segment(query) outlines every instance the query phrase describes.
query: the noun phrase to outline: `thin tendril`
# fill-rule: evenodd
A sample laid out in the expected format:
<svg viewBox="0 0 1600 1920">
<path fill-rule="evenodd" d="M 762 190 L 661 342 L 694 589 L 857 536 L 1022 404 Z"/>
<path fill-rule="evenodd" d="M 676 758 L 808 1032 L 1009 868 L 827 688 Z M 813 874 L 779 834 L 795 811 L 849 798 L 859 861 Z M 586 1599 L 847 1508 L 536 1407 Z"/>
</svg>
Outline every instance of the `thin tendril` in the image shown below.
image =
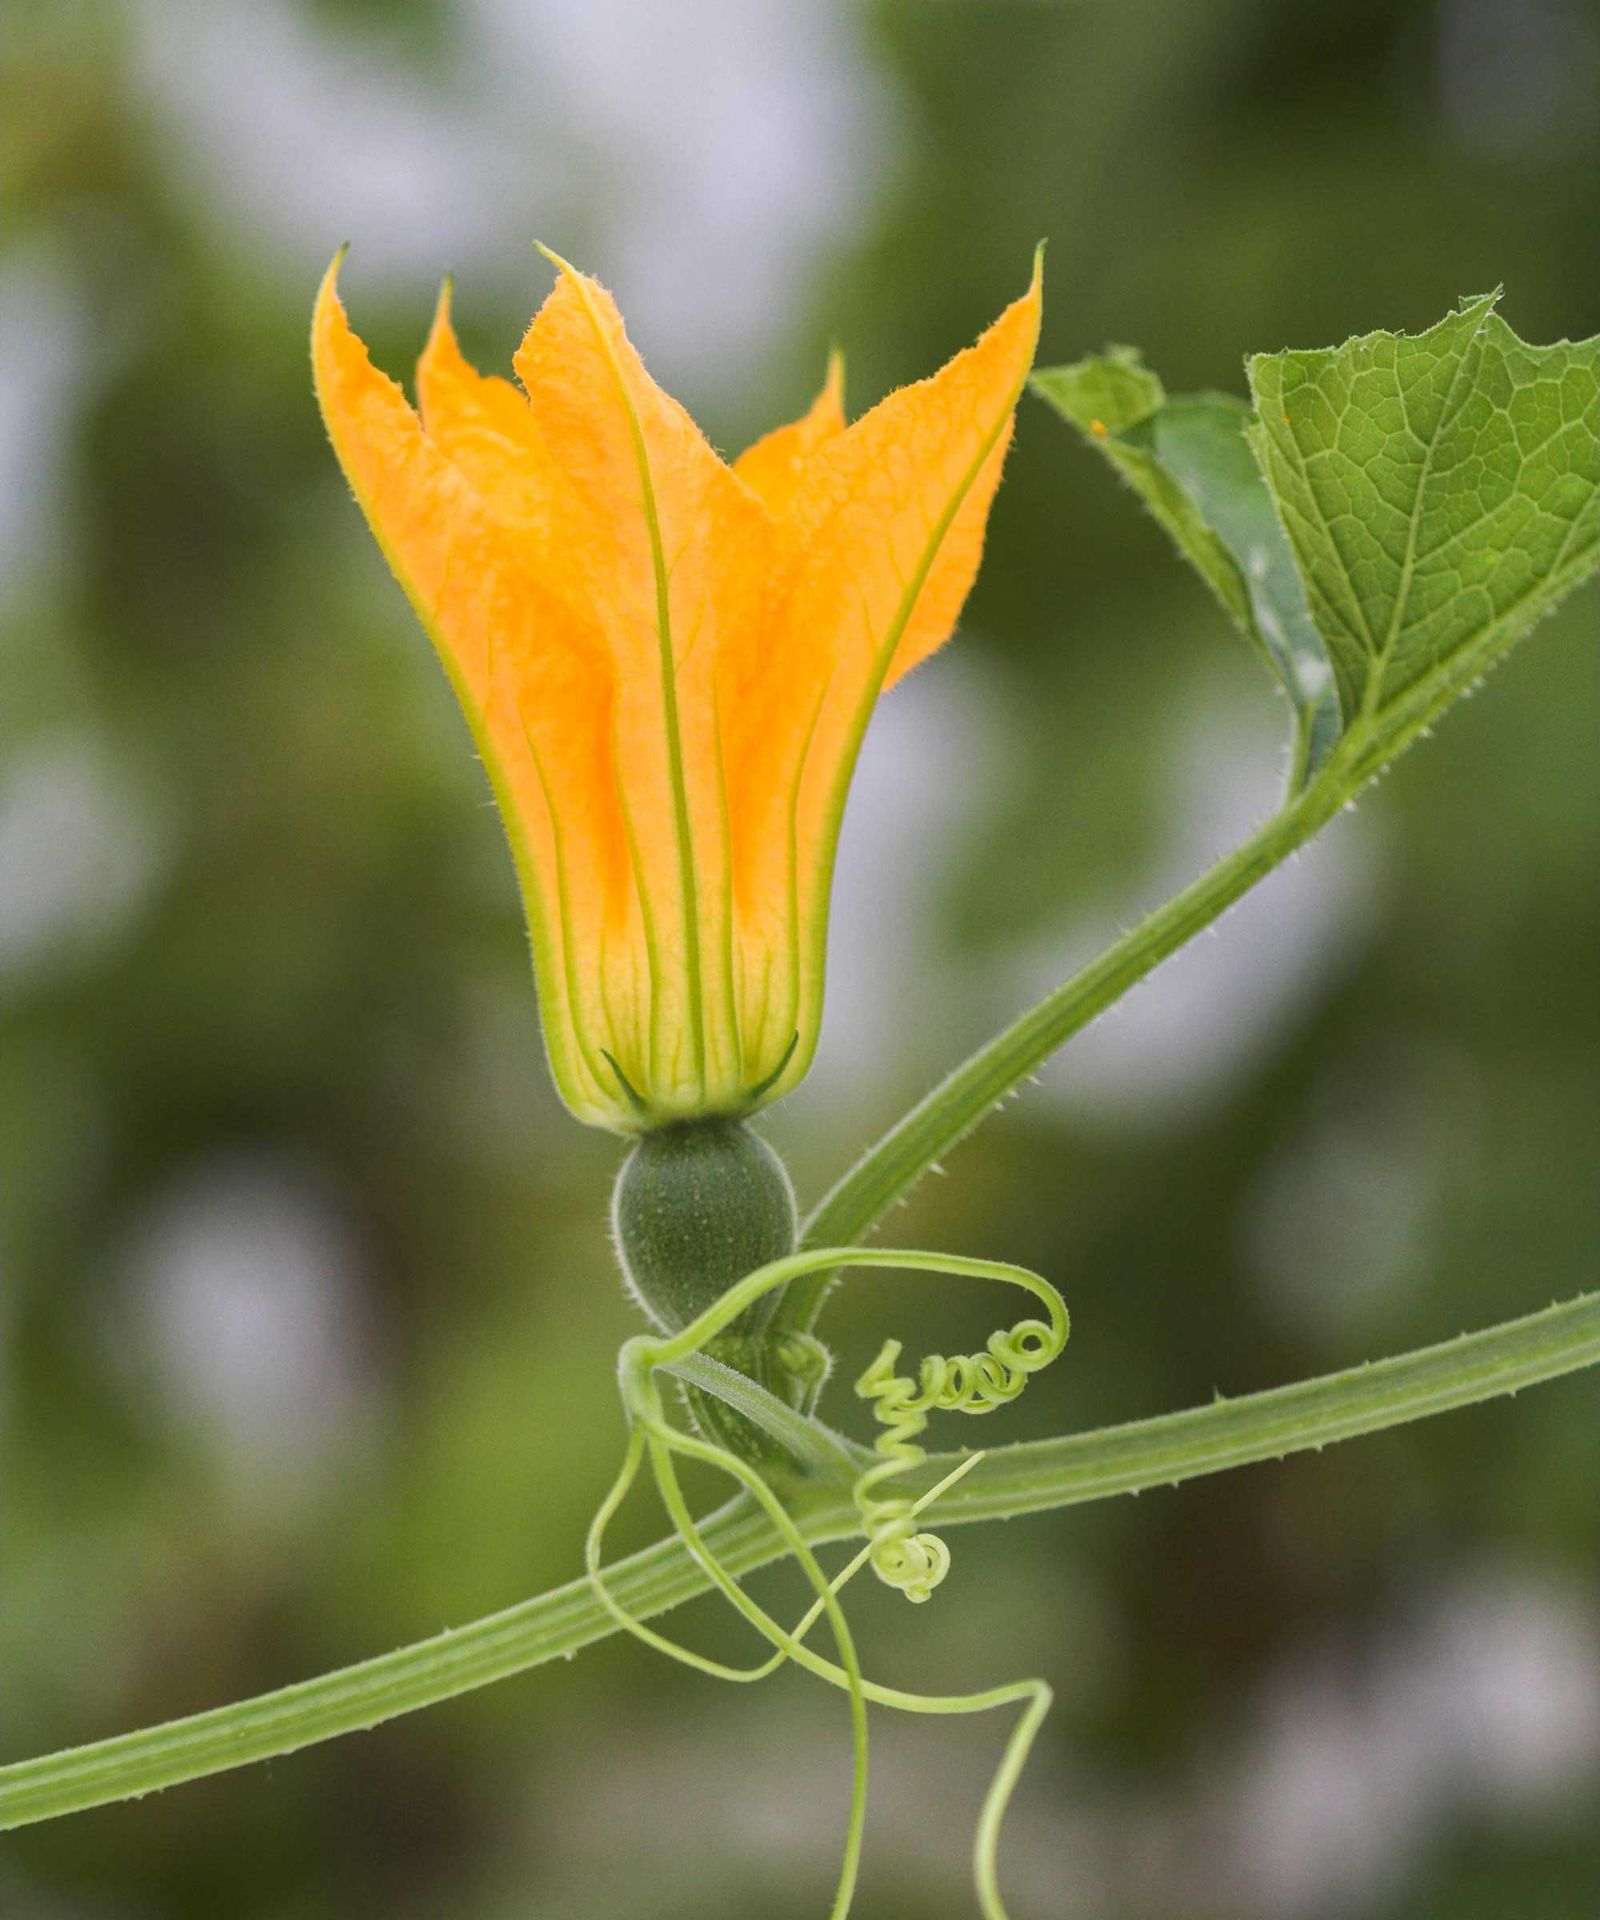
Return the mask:
<svg viewBox="0 0 1600 1920">
<path fill-rule="evenodd" d="M 984 1800 L 974 1839 L 973 1876 L 985 1920 L 1007 1920 L 995 1869 L 1004 1811 L 1053 1696 L 1043 1680 L 1023 1680 L 974 1694 L 939 1696 L 907 1692 L 865 1680 L 837 1594 L 864 1564 L 914 1600 L 925 1600 L 948 1568 L 949 1553 L 935 1535 L 916 1532 L 915 1518 L 983 1457 L 975 1453 L 919 1500 L 876 1491 L 926 1458 L 917 1441 L 932 1410 L 985 1414 L 1017 1397 L 1029 1377 L 1059 1355 L 1068 1335 L 1068 1315 L 1057 1291 L 1035 1274 L 1009 1264 L 914 1252 L 824 1248 L 790 1256 L 747 1276 L 686 1328 L 670 1338 L 637 1337 L 623 1347 L 618 1372 L 631 1433 L 624 1463 L 589 1528 L 584 1557 L 591 1585 L 611 1619 L 643 1642 L 701 1672 L 743 1684 L 762 1679 L 789 1659 L 847 1692 L 855 1753 L 851 1810 L 831 1920 L 845 1920 L 855 1886 L 865 1825 L 868 1701 L 923 1714 L 967 1714 L 1024 1703 Z M 867 1543 L 830 1582 L 775 1491 L 754 1467 L 717 1443 L 682 1432 L 668 1422 L 653 1374 L 696 1353 L 754 1300 L 804 1274 L 842 1266 L 897 1267 L 1003 1281 L 1025 1288 L 1044 1304 L 1049 1318 L 1025 1320 L 994 1334 L 979 1355 L 927 1356 L 914 1378 L 895 1373 L 901 1344 L 890 1340 L 856 1387 L 884 1428 L 876 1443 L 877 1461 L 860 1475 L 853 1490 Z M 674 1642 L 628 1612 L 604 1584 L 601 1558 L 605 1529 L 631 1489 L 647 1454 L 655 1484 L 671 1520 L 709 1579 L 775 1650 L 755 1667 L 734 1668 Z M 800 1565 L 817 1596 L 795 1629 L 786 1628 L 749 1596 L 705 1542 L 686 1501 L 674 1462 L 679 1454 L 729 1474 L 758 1502 Z M 826 1613 L 840 1658 L 836 1663 L 804 1644 L 804 1636 Z"/>
<path fill-rule="evenodd" d="M 771 1519 L 816 1591 L 817 1601 L 807 1625 L 820 1610 L 827 1613 L 842 1664 L 823 1663 L 828 1677 L 844 1688 L 850 1701 L 854 1764 L 847 1838 L 830 1920 L 845 1920 L 854 1891 L 865 1825 L 868 1749 L 865 1689 L 853 1640 L 834 1590 L 791 1516 L 756 1470 L 724 1448 L 677 1431 L 667 1421 L 653 1377 L 653 1349 L 661 1343 L 638 1338 L 625 1344 L 620 1362 L 624 1399 L 633 1427 L 623 1468 L 597 1513 L 586 1542 L 586 1561 L 592 1586 L 609 1613 L 634 1636 L 701 1672 L 741 1682 L 757 1679 L 799 1648 L 799 1642 L 750 1601 L 703 1541 L 689 1511 L 671 1458 L 676 1452 L 726 1472 L 753 1495 Z M 760 1671 L 733 1669 L 671 1641 L 628 1613 L 607 1590 L 601 1577 L 599 1555 L 605 1528 L 630 1489 L 646 1449 L 663 1504 L 708 1576 L 779 1649 L 778 1658 Z"/>
</svg>

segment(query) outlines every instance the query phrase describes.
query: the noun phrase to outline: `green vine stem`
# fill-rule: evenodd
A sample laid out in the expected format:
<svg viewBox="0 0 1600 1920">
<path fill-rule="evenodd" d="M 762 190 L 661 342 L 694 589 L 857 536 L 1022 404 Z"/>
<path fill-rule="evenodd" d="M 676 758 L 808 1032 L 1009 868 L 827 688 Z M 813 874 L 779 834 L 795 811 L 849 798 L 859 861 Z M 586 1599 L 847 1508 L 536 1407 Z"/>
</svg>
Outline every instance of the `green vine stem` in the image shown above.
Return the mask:
<svg viewBox="0 0 1600 1920">
<path fill-rule="evenodd" d="M 850 1244 L 860 1239 L 942 1158 L 1062 1046 L 1312 839 L 1432 723 L 1496 658 L 1505 641 L 1498 625 L 1450 671 L 1431 676 L 1391 705 L 1352 724 L 1316 779 L 1249 838 L 1116 943 L 969 1056 L 881 1137 L 828 1192 L 805 1222 L 802 1247 Z M 773 1318 L 778 1330 L 811 1331 L 833 1278 L 825 1273 L 792 1285 Z"/>
<path fill-rule="evenodd" d="M 1600 1362 L 1599 1291 L 1451 1342 L 1294 1385 L 1080 1435 L 996 1448 L 937 1504 L 940 1525 L 1021 1515 L 1164 1485 L 1324 1445 L 1491 1398 Z M 265 1696 L 0 1769 L 0 1825 L 13 1827 L 124 1799 L 291 1751 L 446 1699 L 583 1648 L 615 1629 L 586 1579 L 582 1578 L 470 1625 Z M 676 1535 L 607 1568 L 607 1586 L 625 1608 L 643 1618 L 658 1615 L 707 1589 L 708 1578 Z M 788 1482 L 781 1490 L 805 1540 L 814 1546 L 855 1535 L 860 1524 L 851 1501 L 851 1470 Z M 771 1522 L 743 1497 L 715 1513 L 698 1531 L 725 1567 L 739 1576 L 777 1557 L 784 1548 Z M 950 1471 L 958 1456 L 933 1455 L 914 1478 L 929 1487 Z"/>
<path fill-rule="evenodd" d="M 923 1175 L 1071 1037 L 1095 1019 L 1310 840 L 1347 803 L 1354 790 L 1342 755 L 1336 755 L 1320 777 L 1251 837 L 1065 983 L 968 1057 L 868 1150 L 822 1200 L 804 1224 L 802 1247 L 844 1245 L 859 1240 Z M 793 1284 L 777 1309 L 775 1325 L 791 1331 L 811 1331 L 834 1276 L 825 1273 Z"/>
</svg>

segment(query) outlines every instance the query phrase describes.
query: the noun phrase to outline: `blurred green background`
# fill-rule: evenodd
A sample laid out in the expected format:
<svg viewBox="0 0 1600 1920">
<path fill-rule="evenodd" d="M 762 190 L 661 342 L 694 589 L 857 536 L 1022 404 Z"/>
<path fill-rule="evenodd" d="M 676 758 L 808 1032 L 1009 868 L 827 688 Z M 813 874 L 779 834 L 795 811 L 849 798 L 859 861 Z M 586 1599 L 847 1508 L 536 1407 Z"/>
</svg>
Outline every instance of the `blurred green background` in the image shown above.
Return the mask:
<svg viewBox="0 0 1600 1920">
<path fill-rule="evenodd" d="M 311 404 L 304 336 L 316 276 L 347 238 L 346 298 L 383 363 L 407 371 L 447 266 L 468 350 L 501 368 L 550 278 L 528 242 L 553 242 L 613 285 L 650 365 L 730 450 L 804 404 L 838 339 L 857 408 L 940 363 L 1022 286 L 1034 240 L 1051 239 L 1044 363 L 1134 340 L 1173 387 L 1240 386 L 1243 353 L 1434 321 L 1458 296 L 1504 281 L 1508 319 L 1534 341 L 1600 324 L 1600 23 L 1584 0 L 837 5 L 794 0 L 461 0 L 14 0 L 7 17 L 0 461 L 10 734 L 0 794 L 9 1098 L 6 1747 L 13 1758 L 231 1699 L 466 1620 L 568 1577 L 621 1441 L 612 1354 L 631 1327 L 603 1232 L 615 1143 L 569 1124 L 545 1079 L 509 859 L 445 683 L 346 494 Z M 1068 1430 L 1273 1384 L 1529 1310 L 1594 1280 L 1600 1131 L 1600 797 L 1592 588 L 1306 855 L 1055 1063 L 894 1220 L 896 1239 L 1027 1261 L 1065 1289 L 1075 1339 L 1005 1432 Z M 1195 1920 L 1592 1920 L 1600 1863 L 1600 1581 L 1595 1384 L 1586 1378 L 1354 1446 L 1145 1497 L 952 1537 L 956 1570 L 931 1608 L 855 1590 L 869 1670 L 940 1689 L 1044 1673 L 1059 1699 L 1014 1807 L 1002 1863 L 1018 1916 Z M 811 1198 L 938 1070 L 1263 817 L 1282 769 L 1281 715 L 1248 653 L 1098 462 L 1030 399 L 961 638 L 878 715 L 846 825 L 823 1056 L 769 1128 Z M 736 1691 L 613 1641 L 574 1662 L 297 1757 L 15 1837 L 10 1912 L 77 1919 L 822 1914 L 845 1810 L 847 1737 L 840 1699 L 795 1675 Z M 861 1914 L 969 1915 L 966 1848 L 1000 1726 L 882 1722 Z M 895 1283 L 836 1300 L 827 1325 L 847 1380 L 887 1330 L 980 1340 L 994 1303 Z M 704 1602 L 681 1624 L 724 1653 L 743 1643 Z"/>
</svg>

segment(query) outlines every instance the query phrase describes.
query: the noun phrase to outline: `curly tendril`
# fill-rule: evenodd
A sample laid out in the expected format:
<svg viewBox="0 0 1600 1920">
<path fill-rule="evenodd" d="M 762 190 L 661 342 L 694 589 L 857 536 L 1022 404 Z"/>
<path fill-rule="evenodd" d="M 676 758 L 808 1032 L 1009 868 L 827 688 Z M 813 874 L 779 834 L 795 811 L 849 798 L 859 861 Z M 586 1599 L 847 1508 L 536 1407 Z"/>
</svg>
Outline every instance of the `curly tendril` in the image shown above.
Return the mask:
<svg viewBox="0 0 1600 1920">
<path fill-rule="evenodd" d="M 904 1492 L 881 1497 L 879 1488 L 922 1465 L 927 1453 L 917 1442 L 935 1410 L 982 1416 L 1016 1399 L 1032 1376 L 1059 1356 L 1068 1334 L 1065 1308 L 1049 1322 L 1032 1317 L 991 1335 L 983 1352 L 970 1355 L 926 1355 L 915 1378 L 896 1371 L 903 1344 L 891 1338 L 855 1384 L 855 1394 L 872 1405 L 873 1416 L 885 1428 L 874 1443 L 880 1462 L 866 1470 L 855 1483 L 852 1495 L 870 1547 L 869 1562 L 878 1578 L 916 1603 L 926 1602 L 948 1573 L 951 1558 L 948 1547 L 935 1533 L 915 1529 L 916 1503 Z"/>
<path fill-rule="evenodd" d="M 921 1714 L 968 1715 L 1006 1706 L 1022 1707 L 984 1801 L 972 1846 L 975 1887 L 985 1920 L 1007 1920 L 996 1872 L 999 1832 L 1007 1804 L 1053 1696 L 1044 1680 L 1017 1680 L 982 1692 L 943 1696 L 910 1692 L 866 1680 L 837 1595 L 866 1563 L 915 1601 L 926 1600 L 949 1566 L 949 1552 L 935 1535 L 916 1531 L 916 1517 L 984 1457 L 972 1453 L 937 1486 L 913 1499 L 907 1491 L 883 1496 L 876 1491 L 926 1459 L 917 1441 L 932 1411 L 984 1414 L 1018 1397 L 1028 1378 L 1060 1354 L 1069 1330 L 1066 1308 L 1055 1288 L 1028 1270 L 1002 1263 L 926 1253 L 849 1249 L 813 1249 L 771 1262 L 743 1279 L 681 1331 L 665 1338 L 639 1336 L 623 1345 L 618 1376 L 631 1433 L 625 1460 L 589 1529 L 584 1561 L 598 1599 L 613 1619 L 639 1640 L 700 1671 L 740 1683 L 760 1680 L 789 1660 L 842 1689 L 850 1702 L 854 1766 L 849 1822 L 830 1920 L 846 1920 L 860 1861 L 866 1811 L 868 1702 Z M 867 1544 L 830 1580 L 771 1484 L 754 1466 L 714 1440 L 684 1432 L 668 1421 L 655 1373 L 694 1365 L 726 1327 L 766 1293 L 810 1273 L 853 1267 L 895 1268 L 1004 1282 L 1023 1288 L 1043 1304 L 1048 1318 L 1024 1320 L 992 1336 L 981 1354 L 926 1357 L 914 1378 L 896 1373 L 902 1344 L 890 1340 L 856 1386 L 884 1429 L 876 1443 L 877 1460 L 856 1478 L 853 1491 Z M 751 1668 L 732 1667 L 674 1642 L 625 1609 L 607 1587 L 602 1570 L 603 1535 L 646 1460 L 666 1510 L 689 1550 L 717 1588 L 774 1650 L 767 1660 Z M 756 1502 L 802 1569 L 816 1597 L 799 1624 L 787 1628 L 750 1597 L 706 1543 L 685 1496 L 675 1463 L 683 1457 L 726 1473 Z M 810 1629 L 826 1616 L 839 1658 L 830 1660 L 805 1642 Z M 739 1403 L 753 1413 L 767 1396 L 758 1391 Z M 812 1434 L 836 1447 L 834 1438 L 808 1421 Z"/>
</svg>

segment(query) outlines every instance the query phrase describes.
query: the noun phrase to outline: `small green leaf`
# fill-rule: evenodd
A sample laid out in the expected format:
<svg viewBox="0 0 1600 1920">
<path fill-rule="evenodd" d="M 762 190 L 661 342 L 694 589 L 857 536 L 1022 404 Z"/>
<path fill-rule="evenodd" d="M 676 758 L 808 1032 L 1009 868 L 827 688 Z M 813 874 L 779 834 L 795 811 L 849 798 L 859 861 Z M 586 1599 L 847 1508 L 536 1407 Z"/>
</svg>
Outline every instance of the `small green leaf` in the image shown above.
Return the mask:
<svg viewBox="0 0 1600 1920">
<path fill-rule="evenodd" d="M 1246 439 L 1248 410 L 1241 400 L 1217 392 L 1169 399 L 1160 381 L 1130 349 L 1119 348 L 1104 356 L 1039 373 L 1032 384 L 1121 472 L 1261 655 L 1292 704 L 1296 719 L 1295 778 L 1297 787 L 1316 770 L 1339 736 L 1340 717 L 1331 664 L 1310 612 L 1290 548 Z"/>
<path fill-rule="evenodd" d="M 1600 338 L 1530 348 L 1496 315 L 1494 294 L 1462 302 L 1455 313 L 1419 336 L 1377 331 L 1330 350 L 1257 355 L 1247 363 L 1256 412 L 1248 437 L 1274 494 L 1335 670 L 1345 726 L 1372 721 L 1392 752 L 1500 657 L 1600 561 Z"/>
</svg>

